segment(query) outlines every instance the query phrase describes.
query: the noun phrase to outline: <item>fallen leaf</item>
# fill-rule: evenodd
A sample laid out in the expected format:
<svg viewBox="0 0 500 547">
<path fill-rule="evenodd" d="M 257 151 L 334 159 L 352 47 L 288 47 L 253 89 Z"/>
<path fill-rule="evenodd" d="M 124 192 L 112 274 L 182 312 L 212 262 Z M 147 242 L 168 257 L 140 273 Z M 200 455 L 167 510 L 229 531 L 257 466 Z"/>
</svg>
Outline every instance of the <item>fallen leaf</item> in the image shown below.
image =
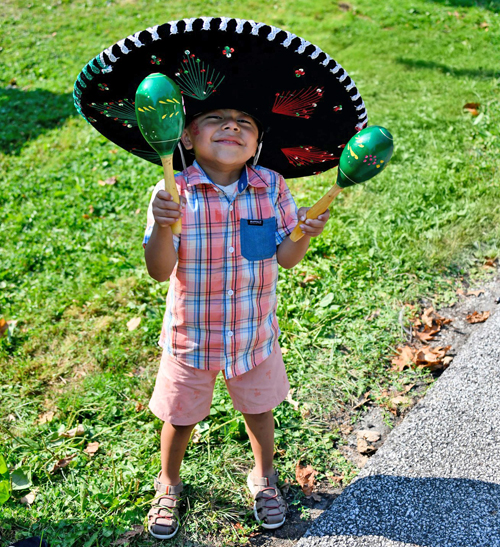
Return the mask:
<svg viewBox="0 0 500 547">
<path fill-rule="evenodd" d="M 140 214 L 141 210 L 139 207 L 137 210 L 136 208 L 135 215 L 136 215 Z"/>
<path fill-rule="evenodd" d="M 344 478 L 344 474 L 343 474 L 340 476 L 336 476 L 329 474 L 327 476 L 330 481 L 330 482 L 339 484 L 342 483 L 342 482 Z"/>
<path fill-rule="evenodd" d="M 343 11 L 350 11 L 352 8 L 351 4 L 350 4 L 346 2 L 339 2 L 338 5 L 339 9 Z"/>
<path fill-rule="evenodd" d="M 497 258 L 486 258 L 485 261 L 484 266 L 490 268 L 496 268 L 497 260 Z"/>
<path fill-rule="evenodd" d="M 93 214 L 94 213 L 94 209 L 93 205 L 90 205 L 89 208 L 89 214 Z"/>
<path fill-rule="evenodd" d="M 368 443 L 366 439 L 362 438 L 358 438 L 357 443 L 357 448 L 358 452 L 362 455 L 370 455 L 376 452 L 376 448 L 369 444 Z"/>
<path fill-rule="evenodd" d="M 375 430 L 360 430 L 356 432 L 356 434 L 358 439 L 363 439 L 367 441 L 368 442 L 376 442 L 380 440 L 381 439 L 381 435 L 379 431 Z"/>
<path fill-rule="evenodd" d="M 311 413 L 309 405 L 306 402 L 302 407 L 300 411 L 301 412 L 301 416 L 305 419 L 309 417 L 310 417 Z"/>
<path fill-rule="evenodd" d="M 312 495 L 315 482 L 315 477 L 318 472 L 313 469 L 311 465 L 303 466 L 297 463 L 296 468 L 296 479 L 302 490 L 304 494 L 308 497 Z"/>
<path fill-rule="evenodd" d="M 244 528 L 241 523 L 238 522 L 233 525 L 235 529 L 242 532 L 243 530 L 244 532 Z"/>
<path fill-rule="evenodd" d="M 481 28 L 485 28 L 483 29 L 489 30 L 489 26 L 488 22 L 484 21 L 478 26 Z"/>
<path fill-rule="evenodd" d="M 100 444 L 99 442 L 91 442 L 93 443 L 89 443 L 87 447 L 84 450 L 85 454 L 86 453 L 91 457 L 98 451 Z"/>
<path fill-rule="evenodd" d="M 140 525 L 134 525 L 131 530 L 128 531 L 119 536 L 119 537 L 112 545 L 123 545 L 131 542 L 130 540 L 140 535 L 144 532 L 144 526 Z"/>
<path fill-rule="evenodd" d="M 316 493 L 313 492 L 311 497 L 312 497 L 314 501 L 319 502 L 323 501 L 322 500 L 322 497 Z"/>
<path fill-rule="evenodd" d="M 478 289 L 480 290 L 472 290 L 467 292 L 466 295 L 467 296 L 475 296 L 477 297 L 481 295 L 482 294 L 484 294 L 484 290 Z"/>
<path fill-rule="evenodd" d="M 137 402 L 135 408 L 136 412 L 141 412 L 145 407 L 141 402 Z"/>
<path fill-rule="evenodd" d="M 38 420 L 38 424 L 43 425 L 41 424 L 49 423 L 54 419 L 55 413 L 54 411 L 49 411 L 39 416 Z"/>
<path fill-rule="evenodd" d="M 481 312 L 474 311 L 474 312 L 468 315 L 467 314 L 466 320 L 471 324 L 481 323 L 486 321 L 489 317 L 491 312 L 487 311 Z"/>
<path fill-rule="evenodd" d="M 98 183 L 101 186 L 109 185 L 113 185 L 116 184 L 117 180 L 118 179 L 114 176 L 112 176 L 103 181 L 104 180 L 99 180 Z"/>
<path fill-rule="evenodd" d="M 347 424 L 343 424 L 340 426 L 340 430 L 343 435 L 346 436 L 350 435 L 353 431 L 353 427 Z"/>
<path fill-rule="evenodd" d="M 84 425 L 80 424 L 78 426 L 66 432 L 63 432 L 60 436 L 67 438 L 72 438 L 76 436 L 79 436 L 84 435 L 85 431 Z"/>
<path fill-rule="evenodd" d="M 59 460 L 55 463 L 51 471 L 49 472 L 53 473 L 58 470 L 67 467 L 71 461 L 75 458 L 77 454 L 76 453 L 69 456 Z"/>
<path fill-rule="evenodd" d="M 480 104 L 478 103 L 466 103 L 463 107 L 463 109 L 467 111 L 475 117 L 479 115 L 479 110 Z"/>
<path fill-rule="evenodd" d="M 305 286 L 307 284 L 315 281 L 321 279 L 320 276 L 316 275 L 309 275 L 304 278 L 304 279 L 300 284 L 302 285 L 300 286 Z"/>
<path fill-rule="evenodd" d="M 395 405 L 407 404 L 411 401 L 410 400 L 408 397 L 402 396 L 398 396 L 391 398 L 391 403 L 393 403 Z"/>
<path fill-rule="evenodd" d="M 30 492 L 26 495 L 22 497 L 21 497 L 20 501 L 22 504 L 31 505 L 32 505 L 36 497 L 36 490 Z"/>
<path fill-rule="evenodd" d="M 416 350 L 409 346 L 405 346 L 401 348 L 397 348 L 397 355 L 391 360 L 392 366 L 393 364 L 392 370 L 395 370 L 401 372 L 407 367 L 411 367 L 412 364 L 415 364 L 415 354 Z"/>
<path fill-rule="evenodd" d="M 139 326 L 141 322 L 141 318 L 140 317 L 136 317 L 131 319 L 127 322 L 127 327 L 129 331 L 133 331 L 134 330 Z"/>
<path fill-rule="evenodd" d="M 445 368 L 443 364 L 443 360 L 447 352 L 451 346 L 441 347 L 436 347 L 424 346 L 423 348 L 419 349 L 416 355 L 416 363 L 418 367 L 423 368 L 428 368 L 432 371 L 441 369 Z"/>
<path fill-rule="evenodd" d="M 2 336 L 6 333 L 8 329 L 8 325 L 6 320 L 4 318 L 0 318 L 0 336 Z"/>
<path fill-rule="evenodd" d="M 294 409 L 294 410 L 298 411 L 300 406 L 300 404 L 296 401 L 292 399 L 293 394 L 295 390 L 293 389 L 291 389 L 288 393 L 286 397 L 286 401 L 292 405 Z"/>
</svg>

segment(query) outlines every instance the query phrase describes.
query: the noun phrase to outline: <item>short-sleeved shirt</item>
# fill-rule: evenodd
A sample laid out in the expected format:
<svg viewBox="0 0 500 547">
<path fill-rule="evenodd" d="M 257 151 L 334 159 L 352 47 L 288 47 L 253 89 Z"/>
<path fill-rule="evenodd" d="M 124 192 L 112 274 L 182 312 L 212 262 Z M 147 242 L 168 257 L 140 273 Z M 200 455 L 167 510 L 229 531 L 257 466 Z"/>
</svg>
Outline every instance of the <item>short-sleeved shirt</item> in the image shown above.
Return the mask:
<svg viewBox="0 0 500 547">
<path fill-rule="evenodd" d="M 200 369 L 223 370 L 228 379 L 244 373 L 258 365 L 270 355 L 280 333 L 276 315 L 277 303 L 276 291 L 278 276 L 277 247 L 291 232 L 297 223 L 297 208 L 283 177 L 275 172 L 259 166 L 243 168 L 235 195 L 230 197 L 213 183 L 195 161 L 191 166 L 174 177 L 180 194 L 186 198 L 181 234 L 173 237 L 178 259 L 170 278 L 170 284 L 166 300 L 166 308 L 159 345 L 179 363 Z M 152 203 L 158 191 L 165 186 L 161 180 L 154 189 L 148 211 L 147 226 L 143 245 L 147 244 L 154 225 Z"/>
</svg>

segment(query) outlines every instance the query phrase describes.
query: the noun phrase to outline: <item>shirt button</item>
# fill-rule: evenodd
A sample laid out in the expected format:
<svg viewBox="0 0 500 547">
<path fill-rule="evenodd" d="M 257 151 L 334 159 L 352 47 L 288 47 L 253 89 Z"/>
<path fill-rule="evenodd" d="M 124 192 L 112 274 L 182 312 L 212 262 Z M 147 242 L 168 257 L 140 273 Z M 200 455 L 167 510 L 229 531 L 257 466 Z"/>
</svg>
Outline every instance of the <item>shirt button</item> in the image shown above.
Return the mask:
<svg viewBox="0 0 500 547">
<path fill-rule="evenodd" d="M 228 331 L 228 333 L 227 333 L 229 337 L 232 337 L 234 333 L 232 332 L 234 331 Z"/>
<path fill-rule="evenodd" d="M 233 211 L 233 205 L 230 205 L 229 207 L 229 211 Z"/>
<path fill-rule="evenodd" d="M 235 249 L 233 248 L 235 247 L 229 247 L 229 253 L 233 253 Z"/>
<path fill-rule="evenodd" d="M 234 294 L 233 290 L 228 290 L 227 294 L 230 296 L 232 296 Z"/>
</svg>

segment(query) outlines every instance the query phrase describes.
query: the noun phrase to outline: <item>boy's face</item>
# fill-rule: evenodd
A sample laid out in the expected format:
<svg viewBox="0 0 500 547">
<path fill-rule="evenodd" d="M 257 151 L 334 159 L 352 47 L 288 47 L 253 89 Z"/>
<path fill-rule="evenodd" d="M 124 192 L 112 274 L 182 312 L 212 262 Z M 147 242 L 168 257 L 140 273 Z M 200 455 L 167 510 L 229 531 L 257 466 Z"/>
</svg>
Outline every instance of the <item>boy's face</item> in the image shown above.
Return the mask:
<svg viewBox="0 0 500 547">
<path fill-rule="evenodd" d="M 181 140 L 186 149 L 194 151 L 197 161 L 203 167 L 208 166 L 218 170 L 241 169 L 244 165 L 257 151 L 259 130 L 255 121 L 251 116 L 239 111 L 230 109 L 220 109 L 207 112 L 195 118 L 184 131 Z"/>
</svg>

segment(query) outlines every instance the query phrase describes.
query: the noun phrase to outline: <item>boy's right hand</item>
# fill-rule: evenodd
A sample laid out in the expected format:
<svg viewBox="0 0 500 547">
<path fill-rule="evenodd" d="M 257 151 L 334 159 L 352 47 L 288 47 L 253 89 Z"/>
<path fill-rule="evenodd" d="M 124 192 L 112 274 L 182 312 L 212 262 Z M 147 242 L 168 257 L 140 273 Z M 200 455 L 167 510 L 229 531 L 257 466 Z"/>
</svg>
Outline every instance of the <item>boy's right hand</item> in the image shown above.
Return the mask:
<svg viewBox="0 0 500 547">
<path fill-rule="evenodd" d="M 171 194 L 164 190 L 159 190 L 152 204 L 152 210 L 155 222 L 162 227 L 171 226 L 182 216 L 186 201 L 184 197 L 180 196 L 181 203 L 179 204 L 173 201 Z"/>
</svg>

